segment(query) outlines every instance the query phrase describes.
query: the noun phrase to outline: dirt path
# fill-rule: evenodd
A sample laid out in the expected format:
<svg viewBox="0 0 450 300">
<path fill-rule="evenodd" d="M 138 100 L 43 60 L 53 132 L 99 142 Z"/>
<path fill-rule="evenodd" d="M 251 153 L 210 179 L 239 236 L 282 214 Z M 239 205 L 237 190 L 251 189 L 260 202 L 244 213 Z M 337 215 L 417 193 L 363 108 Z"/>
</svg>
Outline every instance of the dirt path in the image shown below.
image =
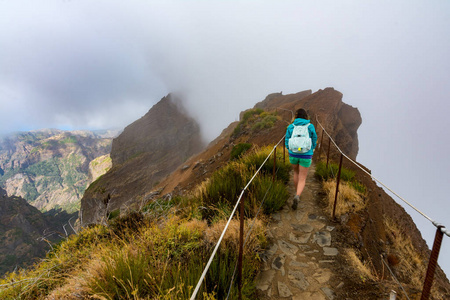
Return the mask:
<svg viewBox="0 0 450 300">
<path fill-rule="evenodd" d="M 335 227 L 322 212 L 321 208 L 316 204 L 321 188 L 320 183 L 314 176 L 316 166 L 312 165 L 309 171 L 305 188 L 299 206 L 295 212 L 291 208 L 292 199 L 295 194 L 293 184 L 289 186 L 291 197 L 286 206 L 278 213 L 273 216 L 273 220 L 269 225 L 268 234 L 271 239 L 272 244 L 265 254 L 266 261 L 263 270 L 257 280 L 257 288 L 261 299 L 280 299 L 305 300 L 312 299 L 317 300 L 336 299 L 335 292 L 343 286 L 343 282 L 331 271 L 336 258 L 340 255 L 338 249 L 333 247 L 333 235 Z"/>
</svg>

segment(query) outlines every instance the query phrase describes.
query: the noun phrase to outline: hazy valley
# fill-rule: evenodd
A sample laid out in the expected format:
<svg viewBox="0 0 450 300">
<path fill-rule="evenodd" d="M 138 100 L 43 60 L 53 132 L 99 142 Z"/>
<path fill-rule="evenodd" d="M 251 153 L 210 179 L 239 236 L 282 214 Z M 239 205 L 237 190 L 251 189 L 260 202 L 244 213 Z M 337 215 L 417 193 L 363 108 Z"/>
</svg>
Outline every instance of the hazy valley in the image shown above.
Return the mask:
<svg viewBox="0 0 450 300">
<path fill-rule="evenodd" d="M 19 196 L 25 199 L 32 205 L 42 211 L 46 211 L 56 208 L 60 208 L 69 212 L 79 211 L 80 206 L 80 200 L 88 184 L 107 171 L 111 164 L 109 157 L 98 158 L 110 153 L 112 139 L 119 131 L 92 132 L 86 131 L 64 131 L 52 129 L 14 133 L 0 139 L 0 187 L 6 190 L 9 196 Z"/>
</svg>

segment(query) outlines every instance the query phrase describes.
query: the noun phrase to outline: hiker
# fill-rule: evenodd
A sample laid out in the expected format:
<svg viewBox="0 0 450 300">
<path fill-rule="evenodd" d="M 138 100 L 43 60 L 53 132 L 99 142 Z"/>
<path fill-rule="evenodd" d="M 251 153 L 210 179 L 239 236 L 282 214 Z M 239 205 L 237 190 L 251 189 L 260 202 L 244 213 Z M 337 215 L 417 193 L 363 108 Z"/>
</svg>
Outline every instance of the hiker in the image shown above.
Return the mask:
<svg viewBox="0 0 450 300">
<path fill-rule="evenodd" d="M 289 154 L 289 160 L 292 165 L 294 173 L 294 185 L 296 189 L 296 194 L 293 200 L 292 209 L 296 210 L 303 190 L 305 186 L 308 169 L 312 162 L 312 157 L 317 141 L 317 135 L 313 124 L 310 123 L 307 112 L 301 108 L 296 111 L 295 121 L 287 127 L 285 139 L 285 144 Z"/>
</svg>

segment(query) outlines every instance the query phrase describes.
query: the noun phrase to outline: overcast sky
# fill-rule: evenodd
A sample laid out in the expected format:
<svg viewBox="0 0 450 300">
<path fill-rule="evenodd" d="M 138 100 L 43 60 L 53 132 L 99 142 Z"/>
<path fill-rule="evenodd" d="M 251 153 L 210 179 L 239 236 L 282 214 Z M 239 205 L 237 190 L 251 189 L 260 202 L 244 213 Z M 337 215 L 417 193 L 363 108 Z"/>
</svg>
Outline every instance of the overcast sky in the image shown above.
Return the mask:
<svg viewBox="0 0 450 300">
<path fill-rule="evenodd" d="M 238 119 L 239 112 L 252 106 L 271 92 L 295 93 L 303 90 L 333 87 L 344 94 L 344 101 L 360 110 L 364 122 L 359 130 L 360 148 L 358 160 L 372 170 L 374 175 L 434 219 L 450 227 L 450 203 L 448 197 L 450 161 L 449 157 L 450 99 L 450 0 L 410 1 L 193 1 L 113 1 L 68 1 L 58 0 L 40 1 L 0 0 L 0 133 L 43 128 L 80 129 L 99 129 L 125 126 L 143 115 L 158 101 L 169 92 L 177 93 L 193 115 L 200 120 L 205 137 L 212 139 L 229 123 Z M 431 247 L 436 229 L 421 216 L 408 209 Z M 450 275 L 450 238 L 445 236 L 439 262 Z"/>
</svg>

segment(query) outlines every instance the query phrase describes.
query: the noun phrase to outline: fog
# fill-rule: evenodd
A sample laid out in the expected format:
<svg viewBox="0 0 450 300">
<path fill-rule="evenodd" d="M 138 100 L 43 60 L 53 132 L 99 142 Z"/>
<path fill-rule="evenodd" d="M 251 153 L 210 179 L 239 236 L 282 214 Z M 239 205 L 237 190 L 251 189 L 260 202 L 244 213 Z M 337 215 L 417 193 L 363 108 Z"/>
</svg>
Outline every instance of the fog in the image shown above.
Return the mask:
<svg viewBox="0 0 450 300">
<path fill-rule="evenodd" d="M 229 123 L 238 119 L 239 112 L 264 99 L 267 94 L 281 91 L 285 94 L 333 87 L 344 94 L 344 102 L 358 108 L 364 121 L 359 130 L 360 149 L 358 160 L 372 170 L 373 174 L 432 218 L 450 227 L 448 190 L 450 162 L 447 157 L 450 104 L 450 1 L 445 1 L 166 1 L 19 1 L 0 1 L 0 133 L 51 127 L 65 129 L 98 129 L 123 127 L 145 114 L 155 103 L 170 92 L 180 96 L 189 112 L 200 121 L 205 139 L 212 140 Z M 418 214 L 407 209 L 431 247 L 436 228 Z M 450 275 L 450 258 L 442 253 L 450 253 L 450 238 L 445 235 L 439 262 Z"/>
</svg>

